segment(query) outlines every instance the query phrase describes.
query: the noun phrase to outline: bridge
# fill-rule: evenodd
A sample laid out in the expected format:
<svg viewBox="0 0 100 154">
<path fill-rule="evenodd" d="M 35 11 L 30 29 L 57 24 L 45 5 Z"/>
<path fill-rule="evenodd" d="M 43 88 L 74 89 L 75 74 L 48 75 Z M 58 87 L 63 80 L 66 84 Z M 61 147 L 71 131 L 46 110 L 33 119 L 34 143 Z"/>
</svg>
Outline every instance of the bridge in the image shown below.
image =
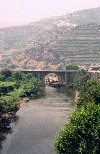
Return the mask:
<svg viewBox="0 0 100 154">
<path fill-rule="evenodd" d="M 65 84 L 66 84 L 74 78 L 74 76 L 79 72 L 76 70 L 21 70 L 21 72 L 26 73 L 33 73 L 31 74 L 35 77 L 37 77 L 44 82 L 45 82 L 45 77 L 50 74 L 56 74 L 57 75 L 60 82 L 60 83 Z"/>
</svg>

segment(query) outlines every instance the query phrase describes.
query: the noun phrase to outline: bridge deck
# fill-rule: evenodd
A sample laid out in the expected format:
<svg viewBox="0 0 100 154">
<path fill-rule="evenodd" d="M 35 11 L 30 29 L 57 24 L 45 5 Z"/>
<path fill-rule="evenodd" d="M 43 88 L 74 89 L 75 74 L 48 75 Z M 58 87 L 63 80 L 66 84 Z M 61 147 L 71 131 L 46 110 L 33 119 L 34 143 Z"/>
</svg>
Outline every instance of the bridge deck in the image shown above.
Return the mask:
<svg viewBox="0 0 100 154">
<path fill-rule="evenodd" d="M 32 70 L 24 69 L 19 71 L 24 72 L 48 72 L 52 73 L 53 72 L 57 73 L 61 72 L 65 73 L 66 72 L 78 72 L 78 70 Z"/>
</svg>

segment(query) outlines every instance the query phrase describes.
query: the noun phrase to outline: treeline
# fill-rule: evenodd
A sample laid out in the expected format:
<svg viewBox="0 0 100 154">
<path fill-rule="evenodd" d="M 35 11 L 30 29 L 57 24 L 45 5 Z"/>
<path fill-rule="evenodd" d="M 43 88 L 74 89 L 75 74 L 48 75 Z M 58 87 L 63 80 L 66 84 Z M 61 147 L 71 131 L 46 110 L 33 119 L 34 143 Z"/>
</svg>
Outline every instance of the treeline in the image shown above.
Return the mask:
<svg viewBox="0 0 100 154">
<path fill-rule="evenodd" d="M 36 78 L 33 77 L 32 74 L 26 74 L 19 72 L 15 72 L 11 70 L 7 69 L 2 69 L 0 72 L 0 129 L 5 128 L 3 127 L 8 127 L 10 123 L 11 118 L 10 117 L 10 116 L 15 114 L 18 110 L 20 106 L 21 105 L 17 102 L 20 100 L 24 97 L 30 97 L 31 95 L 35 98 L 42 94 L 43 92 L 43 83 L 41 83 L 41 81 Z"/>
<path fill-rule="evenodd" d="M 88 72 L 86 71 L 88 70 L 80 69 L 80 67 L 78 65 L 74 64 L 70 64 L 66 66 L 66 70 L 76 70 L 77 72 L 77 74 L 73 76 L 70 75 L 70 78 L 68 82 L 68 87 L 71 88 L 71 87 L 76 89 L 79 90 L 85 85 L 88 80 L 92 78 L 91 74 Z"/>
<path fill-rule="evenodd" d="M 81 70 L 77 76 L 74 79 L 73 85 L 77 88 L 80 92 L 79 98 L 77 102 L 77 106 L 75 110 L 67 123 L 58 135 L 55 142 L 55 147 L 58 154 L 99 154 L 100 152 L 100 81 L 99 79 L 91 78 L 89 74 L 86 71 L 82 70 Z"/>
</svg>

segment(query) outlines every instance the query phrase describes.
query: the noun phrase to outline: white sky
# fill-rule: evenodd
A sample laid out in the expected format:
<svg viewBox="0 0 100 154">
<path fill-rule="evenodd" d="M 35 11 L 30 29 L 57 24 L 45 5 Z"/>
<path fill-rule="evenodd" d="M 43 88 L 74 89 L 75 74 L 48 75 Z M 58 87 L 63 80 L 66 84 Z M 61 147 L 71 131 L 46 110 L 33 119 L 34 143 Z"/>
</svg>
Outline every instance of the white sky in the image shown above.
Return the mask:
<svg viewBox="0 0 100 154">
<path fill-rule="evenodd" d="M 31 23 L 38 20 L 42 18 L 44 18 L 52 16 L 66 15 L 67 13 L 74 12 L 80 10 L 91 8 L 93 8 L 100 7 L 100 0 L 0 0 L 0 27 L 9 26 L 25 24 Z"/>
</svg>

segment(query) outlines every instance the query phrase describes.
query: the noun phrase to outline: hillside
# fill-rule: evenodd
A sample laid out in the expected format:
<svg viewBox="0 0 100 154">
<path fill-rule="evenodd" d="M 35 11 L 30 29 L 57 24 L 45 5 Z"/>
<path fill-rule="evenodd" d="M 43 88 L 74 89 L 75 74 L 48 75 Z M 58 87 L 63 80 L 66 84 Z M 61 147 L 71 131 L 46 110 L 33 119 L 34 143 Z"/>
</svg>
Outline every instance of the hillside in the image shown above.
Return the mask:
<svg viewBox="0 0 100 154">
<path fill-rule="evenodd" d="M 14 69 L 16 68 L 33 69 L 59 69 L 63 68 L 64 69 L 67 64 L 71 63 L 75 63 L 81 65 L 88 65 L 100 63 L 100 8 L 95 8 L 97 9 L 92 9 L 80 11 L 70 14 L 68 14 L 64 16 L 49 18 L 39 21 L 29 25 L 23 26 L 0 29 L 0 68 L 6 67 Z"/>
</svg>

